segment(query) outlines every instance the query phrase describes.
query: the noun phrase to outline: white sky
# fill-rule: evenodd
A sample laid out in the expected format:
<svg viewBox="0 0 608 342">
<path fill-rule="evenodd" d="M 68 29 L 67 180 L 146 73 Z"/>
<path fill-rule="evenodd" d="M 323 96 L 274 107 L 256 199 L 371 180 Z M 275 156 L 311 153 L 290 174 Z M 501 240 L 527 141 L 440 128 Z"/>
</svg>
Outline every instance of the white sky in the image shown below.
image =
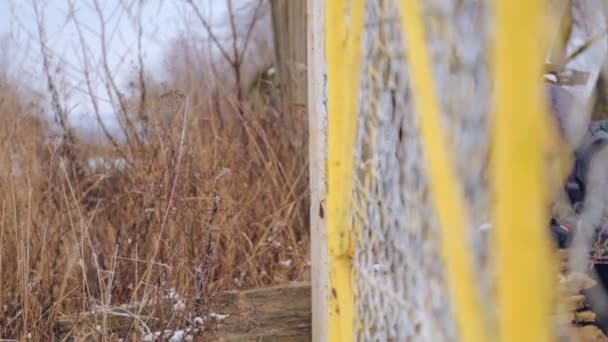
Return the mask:
<svg viewBox="0 0 608 342">
<path fill-rule="evenodd" d="M 86 89 L 82 75 L 84 65 L 76 27 L 69 17 L 70 0 L 0 0 L 0 35 L 2 39 L 0 49 L 0 63 L 8 69 L 9 75 L 41 93 L 45 93 L 45 79 L 42 69 L 34 5 L 39 6 L 44 21 L 48 45 L 52 53 L 54 67 L 61 66 L 60 76 L 65 78 L 64 90 L 71 94 L 67 101 L 73 113 L 72 122 L 78 126 L 85 126 L 94 121 L 91 115 L 77 115 L 91 111 L 88 98 L 84 92 Z M 151 68 L 155 77 L 161 77 L 164 69 L 163 61 L 169 41 L 182 30 L 188 29 L 186 23 L 190 20 L 191 12 L 183 0 L 142 0 L 142 23 L 143 32 L 142 47 L 145 67 Z M 109 64 L 120 86 L 124 86 L 129 74 L 135 72 L 137 65 L 137 12 L 138 0 L 99 0 L 106 23 L 109 57 Z M 82 25 L 85 40 L 92 54 L 88 59 L 94 68 L 98 68 L 101 52 L 99 35 L 100 29 L 100 21 L 92 0 L 72 0 L 75 16 Z M 223 18 L 226 10 L 224 1 L 212 0 L 201 0 L 199 4 L 206 17 L 212 19 L 211 23 L 218 24 L 217 19 Z M 103 90 L 101 82 L 95 82 L 97 96 L 103 97 Z M 102 102 L 102 112 L 110 114 L 110 105 Z M 124 9 L 130 4 L 134 4 L 130 11 Z M 202 31 L 202 26 L 194 29 Z M 127 12 L 134 13 L 131 18 Z"/>
</svg>

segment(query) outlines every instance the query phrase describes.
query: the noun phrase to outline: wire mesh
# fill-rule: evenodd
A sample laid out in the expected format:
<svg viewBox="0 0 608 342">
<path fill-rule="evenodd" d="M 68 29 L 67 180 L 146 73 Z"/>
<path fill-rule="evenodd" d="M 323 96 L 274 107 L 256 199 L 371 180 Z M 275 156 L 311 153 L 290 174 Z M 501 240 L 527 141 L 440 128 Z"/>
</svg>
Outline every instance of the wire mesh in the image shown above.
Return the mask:
<svg viewBox="0 0 608 342">
<path fill-rule="evenodd" d="M 357 241 L 354 260 L 357 312 L 357 337 L 363 341 L 447 341 L 456 339 L 455 323 L 451 316 L 439 246 L 439 233 L 430 202 L 426 173 L 416 115 L 413 111 L 413 99 L 409 88 L 408 69 L 403 55 L 408 52 L 401 36 L 396 0 L 367 1 L 363 59 L 361 73 L 359 128 L 355 156 L 356 176 L 354 194 L 354 224 Z M 483 3 L 473 0 L 458 1 L 436 0 L 422 2 L 427 35 L 444 123 L 452 151 L 452 163 L 456 168 L 469 209 L 471 246 L 484 301 L 490 307 L 491 276 L 486 261 L 486 241 L 478 227 L 488 220 L 487 190 L 484 178 L 487 158 L 487 115 L 489 107 L 486 31 L 486 10 Z M 489 309 L 487 319 L 493 319 Z"/>
</svg>

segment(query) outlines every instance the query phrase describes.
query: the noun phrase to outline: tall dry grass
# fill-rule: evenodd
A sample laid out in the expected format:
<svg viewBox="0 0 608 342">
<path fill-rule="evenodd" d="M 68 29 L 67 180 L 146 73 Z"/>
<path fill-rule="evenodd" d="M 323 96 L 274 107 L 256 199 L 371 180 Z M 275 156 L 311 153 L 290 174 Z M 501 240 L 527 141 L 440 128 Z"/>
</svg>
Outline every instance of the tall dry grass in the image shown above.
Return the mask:
<svg viewBox="0 0 608 342">
<path fill-rule="evenodd" d="M 169 58 L 169 82 L 160 85 L 143 72 L 135 74 L 129 89 L 113 89 L 116 118 L 122 128 L 121 139 L 112 134 L 92 139 L 66 124 L 51 124 L 41 115 L 44 104 L 22 92 L 14 81 L 0 79 L 0 137 L 3 143 L 0 147 L 0 338 L 13 339 L 52 340 L 56 319 L 64 314 L 143 301 L 152 303 L 178 292 L 184 307 L 172 322 L 156 322 L 162 327 L 192 324 L 193 319 L 204 316 L 205 306 L 219 290 L 280 284 L 309 277 L 308 193 L 307 150 L 301 143 L 295 145 L 292 127 L 299 127 L 300 141 L 305 137 L 306 120 L 303 114 L 283 121 L 280 108 L 254 106 L 247 91 L 239 95 L 228 84 L 234 84 L 231 73 L 214 73 L 197 64 L 197 52 L 188 48 L 189 37 L 175 40 Z M 68 112 L 58 98 L 49 97 L 58 123 Z M 108 337 L 105 325 L 80 334 L 82 339 Z M 54 82 L 50 66 L 46 65 L 49 95 L 60 91 Z"/>
</svg>

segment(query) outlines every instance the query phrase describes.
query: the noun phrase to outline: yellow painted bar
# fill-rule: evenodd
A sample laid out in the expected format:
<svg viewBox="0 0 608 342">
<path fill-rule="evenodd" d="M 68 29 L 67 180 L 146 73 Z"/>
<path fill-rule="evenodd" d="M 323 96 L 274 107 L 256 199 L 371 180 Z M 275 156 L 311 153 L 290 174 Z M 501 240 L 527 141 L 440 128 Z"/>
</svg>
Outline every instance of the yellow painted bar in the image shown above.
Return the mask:
<svg viewBox="0 0 608 342">
<path fill-rule="evenodd" d="M 545 183 L 543 177 L 544 168 L 542 151 L 546 124 L 542 78 L 542 66 L 545 50 L 539 46 L 542 29 L 541 21 L 545 2 L 524 0 L 498 0 L 494 3 L 496 28 L 494 59 L 494 73 L 496 84 L 496 112 L 494 122 L 494 163 L 493 168 L 495 237 L 499 277 L 498 291 L 499 299 L 499 325 L 500 341 L 551 341 L 550 316 L 551 288 L 549 260 L 550 250 L 548 239 Z"/>
<path fill-rule="evenodd" d="M 354 296 L 352 280 L 352 263 L 353 243 L 350 214 L 352 197 L 354 164 L 354 148 L 356 137 L 358 93 L 359 87 L 359 73 L 361 61 L 361 34 L 363 29 L 364 11 L 364 0 L 352 0 L 347 4 L 346 0 L 326 1 L 326 41 L 328 92 L 328 165 L 327 222 L 331 288 L 329 301 L 328 326 L 328 341 L 352 341 L 354 324 Z M 350 17 L 347 22 L 347 7 Z"/>
<path fill-rule="evenodd" d="M 336 232 L 340 230 L 339 223 L 339 188 L 343 185 L 338 177 L 342 171 L 339 156 L 339 148 L 337 141 L 343 116 L 333 113 L 343 113 L 344 109 L 340 86 L 344 71 L 340 65 L 344 57 L 346 24 L 343 17 L 346 4 L 346 0 L 336 0 L 325 3 L 325 15 L 327 74 L 327 98 L 328 127 L 327 138 L 328 142 L 327 175 L 327 238 L 330 275 L 329 280 L 328 317 L 328 334 L 327 341 L 342 341 L 340 326 L 340 312 L 337 299 L 339 289 L 336 289 L 336 264 L 335 260 L 336 244 Z"/>
<path fill-rule="evenodd" d="M 418 0 L 400 0 L 400 11 L 402 33 L 407 45 L 406 55 L 415 105 L 419 116 L 420 128 L 427 166 L 431 196 L 441 230 L 441 250 L 448 283 L 450 299 L 459 334 L 459 340 L 469 342 L 484 342 L 489 341 L 482 314 L 472 266 L 472 259 L 467 241 L 468 220 L 466 216 L 466 208 L 450 158 L 446 137 L 441 127 L 439 102 L 436 96 L 432 70 L 424 32 L 420 4 Z"/>
</svg>

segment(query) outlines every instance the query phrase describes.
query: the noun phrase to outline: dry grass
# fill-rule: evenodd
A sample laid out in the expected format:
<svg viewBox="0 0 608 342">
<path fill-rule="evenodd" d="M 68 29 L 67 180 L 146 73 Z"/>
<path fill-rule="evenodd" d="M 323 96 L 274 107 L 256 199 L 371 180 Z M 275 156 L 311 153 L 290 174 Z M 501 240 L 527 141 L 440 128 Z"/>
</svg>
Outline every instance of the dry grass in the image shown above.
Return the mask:
<svg viewBox="0 0 608 342">
<path fill-rule="evenodd" d="M 290 116 L 290 120 L 270 120 L 268 111 L 255 112 L 245 96 L 239 101 L 235 93 L 216 86 L 201 87 L 200 84 L 222 84 L 222 80 L 204 80 L 209 74 L 192 72 L 197 67 L 173 60 L 186 69 L 173 70 L 172 82 L 162 86 L 146 80 L 144 97 L 139 78 L 120 107 L 116 118 L 122 123 L 124 139 L 85 139 L 72 129 L 52 128 L 41 116 L 39 107 L 8 80 L 0 80 L 0 135 L 2 142 L 0 154 L 0 338 L 50 340 L 54 333 L 54 322 L 63 314 L 90 310 L 101 305 L 108 310 L 128 303 L 157 300 L 177 292 L 183 300 L 183 308 L 173 322 L 163 322 L 161 326 L 180 326 L 205 315 L 204 306 L 218 290 L 277 284 L 309 278 L 308 193 L 307 150 L 301 143 L 293 144 L 294 138 L 305 142 L 306 120 L 304 115 Z M 106 326 L 74 332 L 83 339 L 104 335 Z M 297 127 L 303 136 L 293 137 L 293 127 Z M 105 163 L 89 163 L 94 158 Z"/>
</svg>

